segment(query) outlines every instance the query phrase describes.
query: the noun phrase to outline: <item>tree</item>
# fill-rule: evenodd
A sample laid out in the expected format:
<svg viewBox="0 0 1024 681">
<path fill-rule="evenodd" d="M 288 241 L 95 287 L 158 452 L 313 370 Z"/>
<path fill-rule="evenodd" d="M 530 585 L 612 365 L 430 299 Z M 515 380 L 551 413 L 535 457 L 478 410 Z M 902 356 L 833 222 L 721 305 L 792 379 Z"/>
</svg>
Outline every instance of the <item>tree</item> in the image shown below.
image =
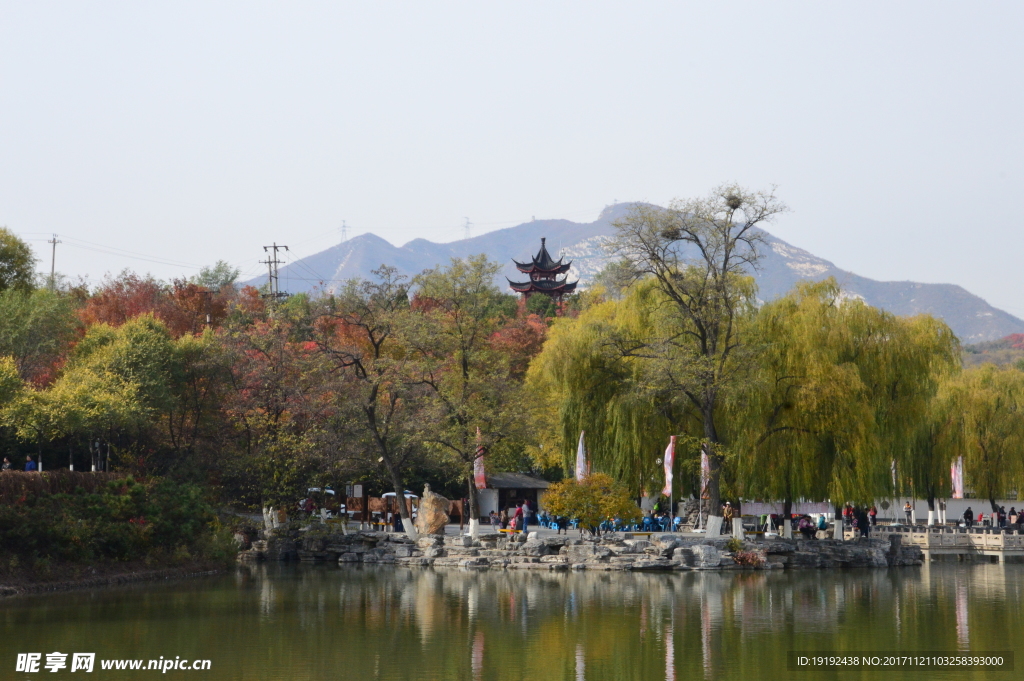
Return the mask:
<svg viewBox="0 0 1024 681">
<path fill-rule="evenodd" d="M 791 500 L 799 498 L 865 501 L 897 492 L 892 487 L 892 465 L 896 465 L 904 479 L 913 479 L 919 490 L 936 482 L 935 456 L 922 437 L 931 420 L 931 412 L 940 381 L 959 367 L 959 343 L 947 325 L 930 317 L 900 318 L 844 296 L 834 279 L 800 284 L 790 295 L 763 305 L 745 334 L 758 342 L 748 378 L 729 394 L 727 416 L 730 449 L 734 454 L 738 490 L 746 497 Z"/>
<path fill-rule="evenodd" d="M 754 301 L 754 287 L 748 277 L 758 258 L 757 248 L 763 237 L 758 227 L 787 209 L 771 192 L 750 192 L 735 185 L 721 185 L 704 198 L 673 202 L 667 210 L 637 203 L 617 224 L 612 248 L 624 259 L 634 280 L 650 278 L 668 303 L 672 323 L 667 333 L 622 350 L 634 356 L 652 358 L 674 357 L 666 386 L 684 395 L 701 415 L 703 434 L 708 451 L 711 471 L 709 490 L 711 508 L 718 508 L 723 454 L 716 411 L 744 363 L 736 358 L 742 348 L 738 319 L 748 312 Z"/>
<path fill-rule="evenodd" d="M 993 511 L 997 510 L 995 499 L 1002 497 L 1009 491 L 1024 489 L 1024 457 L 1020 456 L 1024 448 L 1024 372 L 1012 367 L 999 367 L 987 364 L 965 371 L 945 387 L 944 396 L 949 416 L 943 435 L 949 452 L 963 452 L 965 485 L 971 488 L 979 498 L 988 499 Z"/>
<path fill-rule="evenodd" d="M 527 388 L 541 452 L 560 452 L 563 465 L 570 471 L 580 431 L 584 431 L 594 468 L 611 475 L 639 495 L 662 475 L 655 461 L 671 435 L 701 436 L 702 419 L 691 403 L 665 384 L 666 368 L 671 369 L 673 354 L 663 352 L 647 354 L 638 351 L 646 342 L 668 334 L 665 301 L 653 281 L 647 280 L 635 283 L 621 300 L 596 301 L 575 317 L 555 320 L 542 351 L 530 365 L 527 377 Z M 680 464 L 685 467 L 688 463 L 682 450 Z"/>
<path fill-rule="evenodd" d="M 337 297 L 322 301 L 315 332 L 316 346 L 330 365 L 336 382 L 334 387 L 339 410 L 347 412 L 354 454 L 365 459 L 376 460 L 384 466 L 397 499 L 404 499 L 404 480 L 409 465 L 420 452 L 416 423 L 417 407 L 425 389 L 411 372 L 409 357 L 398 336 L 401 326 L 409 321 L 409 299 L 405 278 L 394 268 L 383 265 L 374 271 L 375 281 L 352 280 L 345 285 Z M 416 532 L 405 506 L 398 503 L 401 518 L 407 533 L 415 538 Z"/>
<path fill-rule="evenodd" d="M 545 496 L 545 506 L 550 513 L 567 518 L 576 518 L 582 527 L 598 534 L 601 523 L 607 520 L 617 518 L 626 522 L 634 522 L 640 518 L 639 510 L 629 491 L 625 486 L 604 473 L 594 473 L 579 481 L 573 478 L 563 480 L 550 486 Z"/>
<path fill-rule="evenodd" d="M 198 274 L 190 278 L 188 282 L 214 292 L 218 292 L 222 289 L 228 287 L 232 287 L 240 274 L 240 269 L 232 266 L 223 260 L 218 260 L 213 266 L 207 267 L 203 267 Z"/>
<path fill-rule="evenodd" d="M 473 463 L 483 453 L 522 439 L 523 413 L 518 381 L 514 379 L 508 356 L 495 347 L 493 340 L 503 320 L 501 314 L 504 297 L 492 282 L 501 266 L 481 255 L 463 260 L 454 258 L 447 267 L 425 271 L 413 281 L 418 288 L 409 325 L 403 333 L 404 339 L 415 352 L 418 382 L 428 388 L 428 398 L 423 405 L 427 412 L 422 438 L 444 456 L 452 456 L 457 462 L 467 483 L 470 506 L 471 531 L 475 533 L 480 515 L 477 491 L 473 475 Z"/>
<path fill-rule="evenodd" d="M 23 379 L 43 385 L 53 380 L 59 365 L 75 338 L 80 326 L 75 316 L 75 302 L 67 293 L 44 288 L 28 291 L 9 289 L 0 292 L 0 355 L 12 356 Z"/>
<path fill-rule="evenodd" d="M 34 266 L 37 261 L 30 246 L 6 227 L 0 227 L 0 291 L 5 291 L 11 289 L 22 291 L 28 291 L 34 288 Z"/>
<path fill-rule="evenodd" d="M 232 328 L 221 337 L 230 361 L 229 389 L 224 396 L 222 406 L 239 437 L 232 458 L 223 457 L 229 483 L 247 500 L 269 506 L 287 505 L 299 498 L 316 478 L 329 473 L 328 443 L 323 442 L 325 431 L 336 415 L 336 407 L 331 403 L 338 395 L 328 384 L 324 358 L 313 343 L 293 342 L 291 324 L 279 319 L 271 319 L 240 328 Z M 195 391 L 206 389 L 202 384 Z"/>
</svg>

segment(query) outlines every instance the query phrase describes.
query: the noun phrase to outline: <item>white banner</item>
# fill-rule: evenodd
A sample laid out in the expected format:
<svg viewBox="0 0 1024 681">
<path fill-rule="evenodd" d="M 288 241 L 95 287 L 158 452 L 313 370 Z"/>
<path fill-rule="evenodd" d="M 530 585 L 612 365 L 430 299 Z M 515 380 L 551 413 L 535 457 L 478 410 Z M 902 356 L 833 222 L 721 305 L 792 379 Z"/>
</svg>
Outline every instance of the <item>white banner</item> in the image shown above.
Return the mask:
<svg viewBox="0 0 1024 681">
<path fill-rule="evenodd" d="M 579 440 L 576 461 L 576 469 L 575 473 L 577 481 L 581 481 L 589 474 L 587 463 L 586 453 L 584 441 L 584 431 L 582 431 Z"/>
<path fill-rule="evenodd" d="M 676 436 L 670 436 L 670 441 L 664 453 L 664 462 L 665 485 L 662 491 L 662 495 L 672 498 L 673 474 L 674 451 L 676 440 Z"/>
</svg>

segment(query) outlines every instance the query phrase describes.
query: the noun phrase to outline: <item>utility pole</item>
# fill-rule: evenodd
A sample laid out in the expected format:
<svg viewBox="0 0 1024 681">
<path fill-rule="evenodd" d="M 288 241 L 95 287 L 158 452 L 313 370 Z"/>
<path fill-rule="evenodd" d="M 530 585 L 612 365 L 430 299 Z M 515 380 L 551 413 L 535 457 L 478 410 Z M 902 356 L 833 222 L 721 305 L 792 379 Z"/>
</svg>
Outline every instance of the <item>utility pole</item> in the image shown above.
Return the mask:
<svg viewBox="0 0 1024 681">
<path fill-rule="evenodd" d="M 289 250 L 287 245 L 277 245 L 276 242 L 271 246 L 264 246 L 264 251 L 272 253 L 266 261 L 260 261 L 260 264 L 268 264 L 268 278 L 269 292 L 265 297 L 269 298 L 275 301 L 288 295 L 286 292 L 282 293 L 279 288 L 278 266 L 284 262 L 278 259 L 278 252 L 280 249 Z"/>
<path fill-rule="evenodd" d="M 57 243 L 63 243 L 56 237 L 58 236 L 55 232 L 52 239 L 46 242 L 52 244 L 51 270 L 50 285 L 52 289 L 55 285 L 55 252 Z"/>
<path fill-rule="evenodd" d="M 471 239 L 471 228 L 472 224 L 467 216 L 464 221 L 466 221 L 464 226 L 465 228 L 465 239 Z"/>
<path fill-rule="evenodd" d="M 340 228 L 341 239 L 342 243 L 348 240 L 348 234 L 347 225 L 344 219 Z"/>
</svg>

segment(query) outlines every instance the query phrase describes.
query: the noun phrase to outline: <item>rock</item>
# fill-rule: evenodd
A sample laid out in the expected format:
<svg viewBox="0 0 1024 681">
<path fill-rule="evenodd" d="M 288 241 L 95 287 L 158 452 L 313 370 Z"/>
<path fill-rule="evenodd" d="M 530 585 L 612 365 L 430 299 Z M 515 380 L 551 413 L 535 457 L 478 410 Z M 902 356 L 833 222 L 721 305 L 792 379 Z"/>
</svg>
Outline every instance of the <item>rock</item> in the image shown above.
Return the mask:
<svg viewBox="0 0 1024 681">
<path fill-rule="evenodd" d="M 539 541 L 531 540 L 521 545 L 520 550 L 524 555 L 533 556 L 545 556 L 556 552 L 557 549 Z"/>
<path fill-rule="evenodd" d="M 433 558 L 437 558 L 446 556 L 447 554 L 445 549 L 440 547 L 433 547 L 426 549 L 422 552 L 425 557 Z"/>
<path fill-rule="evenodd" d="M 266 541 L 266 556 L 267 560 L 285 561 L 297 559 L 297 546 L 294 540 L 281 538 L 274 536 L 270 536 Z"/>
<path fill-rule="evenodd" d="M 465 535 L 456 535 L 454 536 L 445 536 L 443 539 L 445 545 L 453 547 L 471 547 L 473 543 L 472 537 Z"/>
<path fill-rule="evenodd" d="M 653 558 L 649 559 L 642 559 L 635 561 L 632 565 L 632 570 L 639 571 L 670 570 L 673 566 L 673 562 L 665 558 Z"/>
<path fill-rule="evenodd" d="M 819 554 L 811 551 L 796 551 L 788 555 L 787 567 L 794 568 L 815 568 L 819 566 L 820 561 Z"/>
<path fill-rule="evenodd" d="M 418 533 L 427 535 L 436 534 L 443 534 L 449 519 L 447 512 L 450 505 L 449 500 L 432 492 L 427 484 L 419 504 L 416 526 Z"/>
<path fill-rule="evenodd" d="M 572 562 L 577 563 L 585 561 L 598 561 L 609 558 L 612 554 L 611 549 L 605 546 L 586 543 L 588 544 L 578 544 L 564 547 L 566 554 Z"/>
<path fill-rule="evenodd" d="M 719 550 L 713 546 L 702 544 L 690 546 L 676 549 L 675 552 L 678 562 L 692 568 L 699 569 L 707 569 L 717 567 L 721 565 L 721 554 Z"/>
<path fill-rule="evenodd" d="M 474 556 L 481 555 L 482 550 L 474 547 L 445 547 L 446 555 L 457 556 Z M 505 551 L 501 553 L 504 555 Z"/>
<path fill-rule="evenodd" d="M 527 538 L 528 541 L 537 541 L 539 537 L 537 532 L 536 531 L 532 531 L 528 533 Z"/>
<path fill-rule="evenodd" d="M 360 562 L 360 554 L 350 552 L 346 553 L 339 554 L 338 563 L 355 563 Z"/>
<path fill-rule="evenodd" d="M 442 535 L 438 535 L 422 535 L 417 539 L 415 543 L 418 548 L 424 549 L 443 546 L 445 542 L 445 537 Z"/>
</svg>

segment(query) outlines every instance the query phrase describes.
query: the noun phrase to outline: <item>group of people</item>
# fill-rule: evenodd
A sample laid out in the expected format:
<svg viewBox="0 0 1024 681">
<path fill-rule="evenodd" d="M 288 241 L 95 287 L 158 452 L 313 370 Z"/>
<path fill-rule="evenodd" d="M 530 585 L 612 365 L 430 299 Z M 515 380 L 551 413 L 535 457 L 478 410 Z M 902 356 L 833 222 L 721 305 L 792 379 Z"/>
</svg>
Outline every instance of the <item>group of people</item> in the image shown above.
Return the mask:
<svg viewBox="0 0 1024 681">
<path fill-rule="evenodd" d="M 1014 506 L 1007 512 L 1004 506 L 1000 506 L 998 510 L 992 512 L 990 516 L 991 521 L 991 526 L 1003 529 L 1012 528 L 1020 529 L 1020 525 L 1024 525 L 1024 512 L 1019 513 Z M 966 527 L 970 528 L 974 526 L 976 519 L 979 523 L 983 521 L 984 514 L 978 514 L 977 520 L 971 507 L 969 506 L 964 512 L 962 518 Z"/>
<path fill-rule="evenodd" d="M 36 463 L 31 456 L 26 456 L 26 461 L 24 467 L 24 471 L 29 472 L 33 472 L 39 470 Z M 0 465 L 0 470 L 13 470 L 12 465 L 8 457 L 4 457 L 2 465 Z"/>
<path fill-rule="evenodd" d="M 500 513 L 492 511 L 489 516 L 492 527 L 495 531 L 508 529 L 509 530 L 527 532 L 529 525 L 533 520 L 534 516 L 534 510 L 528 500 L 524 499 L 516 505 L 510 516 L 506 509 L 502 509 Z"/>
</svg>

